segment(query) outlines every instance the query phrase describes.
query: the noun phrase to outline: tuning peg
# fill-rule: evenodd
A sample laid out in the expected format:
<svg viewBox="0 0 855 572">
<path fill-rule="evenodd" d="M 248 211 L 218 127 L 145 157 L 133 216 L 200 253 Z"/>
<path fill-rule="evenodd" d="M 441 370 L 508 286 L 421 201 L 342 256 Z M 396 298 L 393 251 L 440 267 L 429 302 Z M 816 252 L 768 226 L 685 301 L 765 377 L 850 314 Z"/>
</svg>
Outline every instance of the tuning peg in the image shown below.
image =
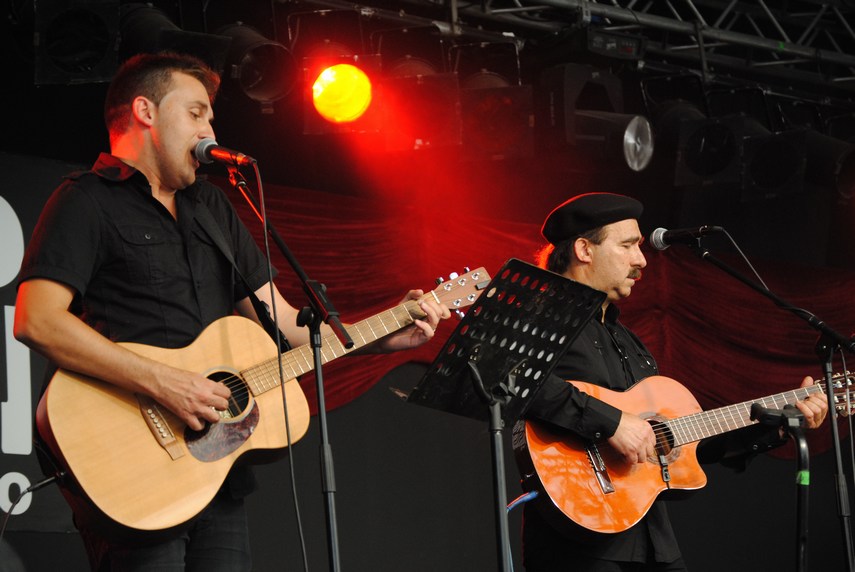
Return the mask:
<svg viewBox="0 0 855 572">
<path fill-rule="evenodd" d="M 442 284 L 444 281 L 445 280 L 441 277 L 437 277 L 435 280 L 435 283 L 438 285 Z"/>
<path fill-rule="evenodd" d="M 464 271 L 465 273 L 469 273 L 471 269 L 467 266 L 468 267 L 464 267 Z"/>
<path fill-rule="evenodd" d="M 456 316 L 456 317 L 461 320 L 465 317 L 465 315 L 463 311 L 459 309 L 458 309 L 454 312 Z"/>
<path fill-rule="evenodd" d="M 458 273 L 454 272 L 453 272 L 449 274 L 449 279 L 453 279 L 451 280 L 458 278 Z"/>
</svg>

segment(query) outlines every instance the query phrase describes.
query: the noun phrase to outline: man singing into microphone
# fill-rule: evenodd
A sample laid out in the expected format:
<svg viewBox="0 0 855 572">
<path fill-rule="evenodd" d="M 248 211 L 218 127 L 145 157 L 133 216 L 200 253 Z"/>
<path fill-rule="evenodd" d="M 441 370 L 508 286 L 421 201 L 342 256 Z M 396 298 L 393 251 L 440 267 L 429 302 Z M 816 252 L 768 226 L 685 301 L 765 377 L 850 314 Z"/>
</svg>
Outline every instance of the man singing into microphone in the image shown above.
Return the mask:
<svg viewBox="0 0 855 572">
<path fill-rule="evenodd" d="M 275 302 L 282 332 L 294 347 L 309 343 L 308 331 L 296 325 L 297 312 L 268 281 L 267 262 L 221 189 L 195 178 L 199 162 L 193 154 L 200 140 L 214 139 L 212 103 L 220 82 L 217 74 L 196 58 L 172 53 L 137 55 L 121 65 L 110 86 L 104 106 L 112 153 L 101 155 L 91 170 L 70 175 L 50 198 L 35 230 L 20 273 L 14 335 L 61 368 L 94 377 L 134 393 L 150 396 L 196 431 L 218 420 L 229 403 L 230 389 L 198 373 L 175 368 L 138 355 L 114 342 L 136 342 L 166 348 L 180 348 L 189 345 L 208 324 L 236 312 L 258 322 L 249 297 L 250 291 L 270 307 Z M 80 529 L 93 570 L 158 571 L 202 570 L 232 572 L 252 569 L 243 497 L 255 486 L 246 468 L 234 468 L 211 503 L 181 536 L 153 545 L 113 544 L 81 525 Z M 426 318 L 376 342 L 375 351 L 392 351 L 414 347 L 430 339 L 440 319 L 449 316 L 448 309 L 433 302 L 421 304 Z M 200 222 L 203 215 L 218 227 L 247 286 Z M 411 300 L 422 296 L 416 289 L 407 295 Z"/>
<path fill-rule="evenodd" d="M 658 372 L 656 362 L 639 338 L 619 322 L 617 302 L 629 296 L 647 263 L 640 248 L 642 239 L 637 220 L 642 212 L 642 204 L 630 197 L 607 193 L 591 193 L 574 197 L 554 209 L 543 223 L 542 234 L 549 243 L 540 253 L 539 262 L 542 267 L 606 293 L 602 313 L 588 324 L 532 400 L 527 417 L 573 433 L 584 440 L 605 443 L 623 456 L 628 463 L 641 463 L 654 455 L 655 438 L 651 425 L 641 418 L 586 395 L 564 380 L 582 381 L 621 391 Z M 685 567 L 663 502 L 656 501 L 642 521 L 624 532 L 603 534 L 564 527 L 559 530 L 531 502 L 525 506 L 523 539 L 525 567 L 528 572 L 593 572 L 684 571 Z M 730 455 L 743 451 L 763 451 L 786 442 L 775 428 L 754 425 L 723 435 L 729 442 L 716 444 Z M 827 404 L 823 395 L 813 395 L 797 405 L 810 428 L 819 426 L 827 413 Z M 813 382 L 808 376 L 801 384 L 805 387 Z"/>
</svg>

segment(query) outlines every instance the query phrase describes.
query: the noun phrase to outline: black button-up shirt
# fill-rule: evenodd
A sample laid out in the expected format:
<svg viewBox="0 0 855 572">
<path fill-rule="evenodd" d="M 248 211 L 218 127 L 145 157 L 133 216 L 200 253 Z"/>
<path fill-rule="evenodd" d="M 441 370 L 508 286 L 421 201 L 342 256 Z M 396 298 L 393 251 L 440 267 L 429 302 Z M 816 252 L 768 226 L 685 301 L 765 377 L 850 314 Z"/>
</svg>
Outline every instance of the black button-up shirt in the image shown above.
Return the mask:
<svg viewBox="0 0 855 572">
<path fill-rule="evenodd" d="M 50 198 L 40 218 L 25 257 L 19 279 L 46 278 L 69 285 L 77 292 L 71 310 L 112 341 L 130 341 L 170 348 L 183 347 L 195 339 L 204 327 L 219 318 L 233 313 L 236 301 L 247 295 L 246 288 L 236 281 L 232 266 L 196 220 L 196 214 L 201 207 L 209 210 L 232 248 L 236 262 L 252 288 L 257 289 L 268 281 L 266 262 L 249 233 L 237 216 L 221 189 L 201 180 L 176 194 L 178 221 L 152 196 L 149 183 L 142 174 L 112 155 L 102 154 L 91 170 L 70 175 Z"/>
<path fill-rule="evenodd" d="M 196 220 L 200 209 L 208 209 L 232 251 L 235 262 L 253 292 L 269 281 L 266 260 L 220 188 L 201 180 L 177 192 L 177 221 L 152 195 L 150 186 L 144 175 L 112 155 L 102 154 L 91 170 L 70 175 L 52 195 L 41 214 L 23 262 L 18 283 L 38 277 L 64 283 L 76 291 L 70 310 L 108 339 L 118 342 L 135 342 L 167 348 L 184 347 L 194 340 L 209 323 L 235 312 L 235 302 L 249 295 L 245 286 L 236 280 L 232 265 Z M 234 467 L 226 483 L 233 497 L 243 496 L 254 488 L 254 479 L 246 466 Z M 55 368 L 49 367 L 46 373 L 49 380 Z"/>
<path fill-rule="evenodd" d="M 596 316 L 589 322 L 559 362 L 552 374 L 533 397 L 525 417 L 570 430 L 583 439 L 604 440 L 613 435 L 620 421 L 621 411 L 582 392 L 564 380 L 582 381 L 621 391 L 649 376 L 659 374 L 655 360 L 639 339 L 618 321 L 619 309 L 610 303 L 601 322 Z M 679 558 L 680 552 L 663 503 L 657 500 L 643 519 L 627 531 L 613 534 L 599 534 L 579 529 L 579 535 L 570 539 L 552 528 L 534 506 L 525 506 L 524 548 L 526 564 L 534 569 L 572 570 L 574 555 L 582 554 L 606 560 L 644 562 L 651 560 L 669 562 Z"/>
</svg>

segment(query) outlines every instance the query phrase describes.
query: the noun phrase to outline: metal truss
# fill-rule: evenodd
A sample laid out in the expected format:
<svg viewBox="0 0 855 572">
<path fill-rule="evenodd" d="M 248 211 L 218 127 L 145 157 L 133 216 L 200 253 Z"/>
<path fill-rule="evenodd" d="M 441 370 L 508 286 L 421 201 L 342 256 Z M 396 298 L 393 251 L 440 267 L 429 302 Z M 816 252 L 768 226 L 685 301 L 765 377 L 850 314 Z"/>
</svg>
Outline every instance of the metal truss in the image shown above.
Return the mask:
<svg viewBox="0 0 855 572">
<path fill-rule="evenodd" d="M 646 63 L 675 65 L 694 70 L 708 82 L 736 79 L 769 86 L 778 91 L 798 90 L 809 93 L 817 100 L 832 98 L 849 104 L 855 101 L 855 0 L 484 0 L 474 3 L 463 0 L 368 0 L 368 4 L 445 23 L 453 34 L 468 28 L 514 36 L 522 40 L 558 35 L 582 28 L 592 28 L 643 37 Z"/>
</svg>

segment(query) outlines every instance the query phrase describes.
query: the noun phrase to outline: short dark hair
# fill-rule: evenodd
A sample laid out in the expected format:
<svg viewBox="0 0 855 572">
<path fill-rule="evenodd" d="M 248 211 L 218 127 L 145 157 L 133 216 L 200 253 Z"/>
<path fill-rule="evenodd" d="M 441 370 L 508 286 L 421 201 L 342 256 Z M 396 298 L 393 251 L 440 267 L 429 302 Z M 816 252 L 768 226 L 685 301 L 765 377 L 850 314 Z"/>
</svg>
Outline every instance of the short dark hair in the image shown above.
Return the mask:
<svg viewBox="0 0 855 572">
<path fill-rule="evenodd" d="M 573 259 L 573 248 L 577 239 L 583 238 L 594 244 L 601 244 L 605 237 L 604 225 L 585 232 L 575 237 L 566 240 L 560 241 L 557 245 L 547 244 L 537 252 L 536 257 L 537 266 L 558 274 L 563 274 L 569 267 Z"/>
<path fill-rule="evenodd" d="M 205 88 L 212 103 L 220 86 L 220 76 L 201 60 L 193 56 L 172 52 L 162 52 L 157 54 L 139 54 L 130 58 L 122 64 L 116 73 L 107 92 L 104 111 L 105 123 L 110 134 L 123 130 L 128 123 L 131 111 L 130 106 L 135 97 L 142 95 L 158 105 L 170 88 L 173 72 L 184 73 L 200 81 Z"/>
</svg>

